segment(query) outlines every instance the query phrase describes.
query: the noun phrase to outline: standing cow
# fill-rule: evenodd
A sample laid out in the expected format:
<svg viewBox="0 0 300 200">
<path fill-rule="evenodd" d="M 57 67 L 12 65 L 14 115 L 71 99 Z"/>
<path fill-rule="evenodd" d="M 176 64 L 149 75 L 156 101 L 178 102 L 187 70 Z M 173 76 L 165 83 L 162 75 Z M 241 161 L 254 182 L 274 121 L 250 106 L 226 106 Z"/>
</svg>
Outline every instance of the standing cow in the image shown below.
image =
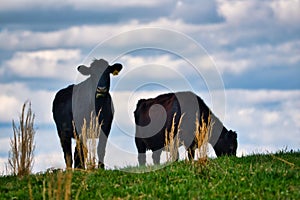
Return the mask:
<svg viewBox="0 0 300 200">
<path fill-rule="evenodd" d="M 136 127 L 135 141 L 138 152 L 138 160 L 140 165 L 145 165 L 146 161 L 146 150 L 148 149 L 153 151 L 152 157 L 154 164 L 159 164 L 160 160 L 160 156 L 165 145 L 165 129 L 169 133 L 171 129 L 173 118 L 175 116 L 174 120 L 175 128 L 175 136 L 179 127 L 180 129 L 179 138 L 189 152 L 188 156 L 190 160 L 194 158 L 195 151 L 197 147 L 195 139 L 195 121 L 197 116 L 201 127 L 201 116 L 206 124 L 208 123 L 209 114 L 211 117 L 211 121 L 213 124 L 211 136 L 208 141 L 213 147 L 217 156 L 226 155 L 236 155 L 237 145 L 237 134 L 231 130 L 229 131 L 225 128 L 221 122 L 210 110 L 201 98 L 191 92 L 180 92 L 176 93 L 163 94 L 155 98 L 147 99 L 142 99 L 138 101 L 136 109 L 134 112 Z M 178 125 L 181 115 L 183 115 L 180 128 Z"/>
<path fill-rule="evenodd" d="M 72 150 L 71 139 L 74 138 L 73 123 L 74 120 L 76 133 L 78 137 L 85 118 L 89 123 L 91 112 L 98 114 L 100 112 L 98 124 L 102 123 L 97 151 L 99 163 L 99 167 L 104 168 L 104 157 L 107 140 L 107 138 L 110 132 L 114 111 L 111 97 L 109 93 L 110 85 L 110 74 L 117 75 L 122 69 L 122 64 L 115 64 L 110 66 L 107 61 L 101 59 L 99 60 L 94 60 L 89 67 L 81 65 L 77 68 L 82 75 L 89 76 L 86 80 L 78 84 L 72 85 L 58 91 L 53 102 L 53 109 L 52 107 L 54 121 L 55 121 L 62 148 L 64 153 L 65 163 L 68 168 L 72 168 Z M 78 145 L 81 147 L 76 147 L 74 155 L 75 164 L 75 168 L 84 168 L 85 163 L 82 163 L 80 158 L 84 158 L 84 155 L 82 145 Z"/>
</svg>

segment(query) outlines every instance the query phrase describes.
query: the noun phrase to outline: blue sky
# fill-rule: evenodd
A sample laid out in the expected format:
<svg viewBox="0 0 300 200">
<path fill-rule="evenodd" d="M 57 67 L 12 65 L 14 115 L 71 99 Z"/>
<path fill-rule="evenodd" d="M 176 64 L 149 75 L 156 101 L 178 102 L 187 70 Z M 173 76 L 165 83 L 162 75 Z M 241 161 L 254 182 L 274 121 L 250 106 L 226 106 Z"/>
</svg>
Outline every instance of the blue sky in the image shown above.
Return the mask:
<svg viewBox="0 0 300 200">
<path fill-rule="evenodd" d="M 36 116 L 36 157 L 34 171 L 40 171 L 52 167 L 63 167 L 64 163 L 61 149 L 52 116 L 51 107 L 54 96 L 58 90 L 82 79 L 76 71 L 77 66 L 83 63 L 89 64 L 93 57 L 106 59 L 111 62 L 121 62 L 124 68 L 118 77 L 113 77 L 111 90 L 116 110 L 106 161 L 110 167 L 137 164 L 136 151 L 133 141 L 134 127 L 132 113 L 139 98 L 154 97 L 158 94 L 171 91 L 191 90 L 201 96 L 205 101 L 222 120 L 227 128 L 237 130 L 239 143 L 238 155 L 262 152 L 271 152 L 280 150 L 286 147 L 290 149 L 299 149 L 300 145 L 300 100 L 300 0 L 257 0 L 239 1 L 231 0 L 199 1 L 193 0 L 181 1 L 161 0 L 147 1 L 127 0 L 122 3 L 110 0 L 64 1 L 45 1 L 29 0 L 1 1 L 0 16 L 0 172 L 4 170 L 9 148 L 9 138 L 12 133 L 11 120 L 18 120 L 23 102 L 30 100 Z M 209 86 L 214 82 L 210 75 L 211 71 L 219 77 L 224 85 L 217 88 Z M 195 65 L 200 75 L 193 72 Z"/>
</svg>

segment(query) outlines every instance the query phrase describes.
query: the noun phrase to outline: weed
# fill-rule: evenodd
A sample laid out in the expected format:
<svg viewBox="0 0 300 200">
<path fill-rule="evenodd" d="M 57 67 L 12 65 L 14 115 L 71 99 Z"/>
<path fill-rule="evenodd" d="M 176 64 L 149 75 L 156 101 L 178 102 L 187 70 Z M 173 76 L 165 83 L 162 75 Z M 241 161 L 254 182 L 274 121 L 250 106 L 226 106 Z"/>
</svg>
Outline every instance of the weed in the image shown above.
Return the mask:
<svg viewBox="0 0 300 200">
<path fill-rule="evenodd" d="M 206 123 L 204 119 L 203 114 L 201 118 L 201 124 L 198 119 L 198 114 L 196 114 L 195 127 L 196 125 L 195 132 L 195 138 L 198 151 L 197 156 L 199 164 L 205 164 L 208 160 L 207 152 L 208 144 L 209 139 L 211 135 L 213 124 L 211 120 L 211 115 L 209 114 L 208 118 L 208 122 Z"/>
<path fill-rule="evenodd" d="M 86 162 L 87 168 L 88 170 L 93 169 L 95 169 L 97 166 L 97 161 L 96 157 L 97 149 L 97 141 L 96 141 L 99 137 L 99 136 L 101 129 L 102 123 L 98 124 L 99 116 L 101 111 L 100 111 L 97 116 L 94 116 L 92 111 L 91 116 L 89 126 L 87 129 L 87 130 L 82 129 L 82 133 L 86 131 L 86 133 L 85 135 L 87 136 L 88 140 L 86 138 L 86 145 L 88 150 L 87 157 L 87 164 Z"/>
<path fill-rule="evenodd" d="M 10 139 L 10 145 L 11 149 L 9 152 L 8 165 L 11 171 L 15 175 L 21 176 L 30 175 L 33 166 L 34 148 L 35 150 L 34 139 L 35 133 L 34 124 L 34 120 L 35 116 L 31 109 L 31 103 L 26 101 L 23 105 L 21 115 L 19 119 L 19 125 L 17 126 L 14 121 L 12 121 L 13 133 L 13 138 Z M 28 103 L 29 106 L 25 115 L 25 110 Z"/>
<path fill-rule="evenodd" d="M 179 155 L 178 154 L 178 149 L 180 145 L 179 133 L 183 115 L 182 114 L 180 118 L 177 126 L 175 123 L 176 112 L 173 117 L 172 122 L 171 128 L 169 132 L 168 131 L 166 128 L 165 133 L 165 150 L 170 153 L 168 154 L 167 155 L 167 162 L 172 162 L 176 160 L 178 160 Z"/>
<path fill-rule="evenodd" d="M 60 170 L 55 173 L 48 174 L 46 177 L 48 179 L 44 179 L 43 184 L 43 198 L 44 200 L 49 199 L 53 200 L 56 199 L 62 199 L 69 200 L 71 197 L 72 174 L 72 173 L 71 169 L 70 171 L 68 168 L 65 173 Z"/>
<path fill-rule="evenodd" d="M 79 137 L 77 135 L 75 131 L 74 132 L 74 136 L 76 140 L 76 147 L 78 148 L 77 151 L 82 152 L 80 151 L 82 148 L 83 154 L 79 153 L 80 161 L 82 165 L 86 167 L 86 169 L 90 170 L 98 168 L 97 167 L 97 160 L 96 156 L 97 152 L 97 141 L 96 141 L 99 137 L 99 136 L 101 129 L 102 123 L 100 124 L 98 123 L 99 117 L 101 110 L 98 115 L 94 116 L 93 112 L 91 112 L 89 125 L 87 125 L 87 121 L 84 117 L 82 128 L 81 126 L 81 133 Z M 73 121 L 73 126 L 75 127 L 74 123 Z"/>
<path fill-rule="evenodd" d="M 211 115 L 209 114 L 208 118 L 208 122 L 206 123 L 202 115 L 201 119 L 201 123 L 200 121 L 199 123 L 198 114 L 196 114 L 195 127 L 195 133 L 194 131 L 195 137 L 196 147 L 198 150 L 196 155 L 198 159 L 196 160 L 201 164 L 205 164 L 208 160 L 207 152 L 208 144 L 209 139 L 211 135 L 213 124 L 211 121 Z M 168 154 L 167 155 L 167 162 L 172 162 L 178 159 L 178 149 L 181 144 L 180 143 L 180 136 L 179 138 L 181 123 L 182 123 L 182 119 L 184 115 L 181 115 L 181 116 L 177 126 L 175 122 L 176 113 L 175 113 L 172 120 L 172 124 L 169 132 L 166 128 L 165 133 L 165 150 L 170 153 Z M 187 152 L 190 153 L 192 152 Z"/>
</svg>

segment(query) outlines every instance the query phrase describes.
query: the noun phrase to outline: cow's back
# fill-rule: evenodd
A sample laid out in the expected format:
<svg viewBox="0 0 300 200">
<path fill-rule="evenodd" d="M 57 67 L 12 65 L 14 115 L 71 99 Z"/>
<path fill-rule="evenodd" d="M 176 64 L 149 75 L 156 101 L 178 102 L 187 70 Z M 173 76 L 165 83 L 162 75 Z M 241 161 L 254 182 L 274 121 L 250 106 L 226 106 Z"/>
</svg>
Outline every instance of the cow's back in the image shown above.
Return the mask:
<svg viewBox="0 0 300 200">
<path fill-rule="evenodd" d="M 165 139 L 165 131 L 167 130 L 169 134 L 172 127 L 173 120 L 174 118 L 174 123 L 175 133 L 177 133 L 179 123 L 181 117 L 180 134 L 180 139 L 185 145 L 187 147 L 194 145 L 194 141 L 195 123 L 196 119 L 201 122 L 202 115 L 207 121 L 208 113 L 210 113 L 210 109 L 206 105 L 200 97 L 191 92 L 178 92 L 176 93 L 171 93 L 160 95 L 155 98 L 151 99 L 143 99 L 138 101 L 137 107 L 135 111 L 136 133 L 136 138 L 140 138 L 146 145 L 148 149 L 155 150 L 159 149 L 164 147 Z M 162 114 L 158 113 L 154 113 L 150 120 L 149 112 L 150 108 L 156 104 L 162 106 L 163 110 L 164 108 L 165 117 L 162 117 Z M 154 125 L 154 126 L 147 128 L 144 127 L 149 125 L 149 123 L 154 123 L 151 120 L 163 121 L 163 125 L 159 123 L 159 128 Z M 153 127 L 157 130 L 153 131 Z"/>
</svg>

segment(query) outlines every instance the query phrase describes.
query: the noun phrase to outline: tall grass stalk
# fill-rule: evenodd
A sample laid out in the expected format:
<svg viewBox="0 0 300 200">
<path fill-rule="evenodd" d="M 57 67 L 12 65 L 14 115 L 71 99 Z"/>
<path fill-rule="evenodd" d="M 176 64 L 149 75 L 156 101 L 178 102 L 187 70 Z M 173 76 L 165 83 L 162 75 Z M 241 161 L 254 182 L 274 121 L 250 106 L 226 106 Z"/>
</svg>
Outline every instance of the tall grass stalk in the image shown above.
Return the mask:
<svg viewBox="0 0 300 200">
<path fill-rule="evenodd" d="M 97 116 L 96 116 L 91 112 L 89 124 L 87 124 L 87 122 L 85 118 L 82 126 L 81 131 L 80 137 L 78 137 L 75 132 L 74 134 L 76 141 L 76 145 L 78 149 L 78 152 L 80 152 L 80 148 L 84 149 L 83 150 L 84 157 L 82 158 L 81 154 L 79 154 L 81 163 L 84 164 L 81 166 L 85 166 L 85 168 L 89 170 L 97 168 L 97 140 L 99 136 L 101 129 L 102 123 L 100 124 L 98 123 L 99 117 L 101 110 Z"/>
<path fill-rule="evenodd" d="M 62 199 L 67 200 L 71 199 L 71 195 L 72 175 L 72 171 L 69 169 L 67 169 L 66 172 L 60 171 L 60 170 L 54 173 L 48 174 L 44 180 L 43 183 L 43 192 L 42 197 L 43 195 L 43 200 L 49 199 L 50 200 L 57 200 Z"/>
<path fill-rule="evenodd" d="M 101 131 L 102 121 L 99 125 L 99 118 L 101 110 L 100 110 L 97 116 L 93 116 L 93 113 L 91 113 L 91 117 L 90 124 L 88 131 L 87 130 L 88 134 L 87 134 L 89 139 L 87 143 L 87 147 L 89 150 L 88 156 L 87 159 L 87 169 L 95 169 L 97 166 L 98 161 L 97 158 L 97 141 L 100 135 Z"/>
<path fill-rule="evenodd" d="M 8 165 L 11 172 L 15 175 L 22 176 L 29 175 L 32 171 L 34 160 L 34 151 L 35 147 L 34 140 L 35 135 L 34 122 L 35 116 L 31 109 L 31 103 L 27 101 L 23 104 L 21 115 L 19 118 L 19 126 L 12 120 L 13 134 L 13 138 L 10 139 L 10 145 L 11 149 L 9 152 Z M 26 107 L 28 103 L 27 112 Z"/>
<path fill-rule="evenodd" d="M 181 124 L 183 115 L 180 117 L 180 119 L 177 125 L 175 123 L 176 112 L 173 117 L 172 122 L 171 128 L 169 132 L 168 131 L 166 128 L 165 133 L 165 150 L 170 153 L 167 153 L 167 162 L 172 162 L 178 160 L 178 149 L 180 145 L 180 141 L 179 137 L 180 129 Z M 177 130 L 176 131 L 176 126 L 177 126 Z M 176 133 L 176 137 L 175 135 Z"/>
<path fill-rule="evenodd" d="M 198 119 L 198 114 L 196 115 L 195 126 L 196 126 L 195 131 L 195 137 L 198 151 L 197 154 L 198 161 L 206 161 L 208 157 L 207 155 L 208 143 L 210 137 L 212 132 L 212 128 L 214 124 L 211 120 L 211 115 L 209 114 L 207 123 L 204 121 L 203 114 L 201 118 L 201 124 Z"/>
</svg>

